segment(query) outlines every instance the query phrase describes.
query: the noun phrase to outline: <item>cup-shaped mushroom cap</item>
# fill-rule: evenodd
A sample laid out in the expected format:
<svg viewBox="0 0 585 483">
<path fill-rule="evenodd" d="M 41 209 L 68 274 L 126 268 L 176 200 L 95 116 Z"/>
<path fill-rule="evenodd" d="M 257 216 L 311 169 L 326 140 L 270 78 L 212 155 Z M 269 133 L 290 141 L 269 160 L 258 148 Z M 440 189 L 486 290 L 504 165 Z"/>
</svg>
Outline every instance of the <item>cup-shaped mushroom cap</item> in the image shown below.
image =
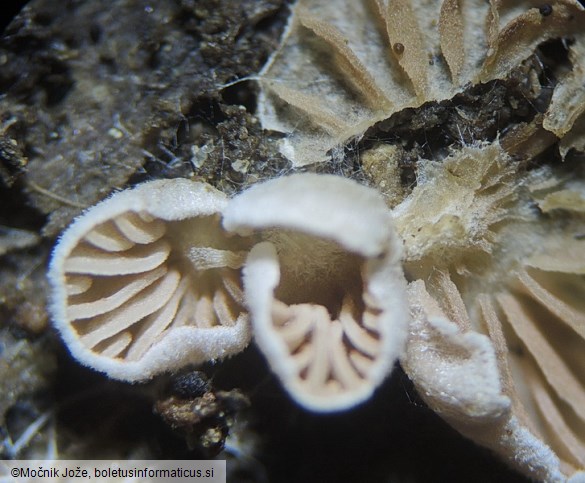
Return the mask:
<svg viewBox="0 0 585 483">
<path fill-rule="evenodd" d="M 86 211 L 66 230 L 54 250 L 49 273 L 52 290 L 51 310 L 54 322 L 73 355 L 83 363 L 115 378 L 129 381 L 146 379 L 158 373 L 190 363 L 196 363 L 224 357 L 242 350 L 250 340 L 248 317 L 242 306 L 243 298 L 239 273 L 248 247 L 242 239 L 227 234 L 220 225 L 220 213 L 227 201 L 225 195 L 208 185 L 183 179 L 153 181 L 116 194 Z"/>
<path fill-rule="evenodd" d="M 224 212 L 224 227 L 244 234 L 254 230 L 264 240 L 251 250 L 244 268 L 244 282 L 246 301 L 252 318 L 255 340 L 284 386 L 298 403 L 313 411 L 332 411 L 346 409 L 367 399 L 390 371 L 403 346 L 408 318 L 405 284 L 400 263 L 400 244 L 394 231 L 390 215 L 381 197 L 374 191 L 349 180 L 329 175 L 299 174 L 270 181 L 252 188 L 231 200 Z"/>
</svg>

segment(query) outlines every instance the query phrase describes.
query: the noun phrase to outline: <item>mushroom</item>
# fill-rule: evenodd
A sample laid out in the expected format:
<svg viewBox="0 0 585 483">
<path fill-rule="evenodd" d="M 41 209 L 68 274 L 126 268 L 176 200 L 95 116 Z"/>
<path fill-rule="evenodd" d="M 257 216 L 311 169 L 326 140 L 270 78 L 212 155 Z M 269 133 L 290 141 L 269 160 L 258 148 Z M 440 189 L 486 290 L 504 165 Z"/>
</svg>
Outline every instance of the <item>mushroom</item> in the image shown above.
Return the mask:
<svg viewBox="0 0 585 483">
<path fill-rule="evenodd" d="M 130 381 L 147 379 L 158 373 L 189 363 L 196 363 L 226 357 L 243 349 L 251 338 L 247 314 L 244 309 L 239 272 L 248 248 L 245 241 L 236 236 L 229 236 L 220 226 L 220 214 L 227 201 L 225 195 L 208 185 L 183 179 L 153 181 L 116 194 L 86 211 L 62 235 L 53 253 L 49 273 L 52 290 L 51 310 L 54 322 L 72 354 L 83 363 L 114 378 Z"/>
<path fill-rule="evenodd" d="M 420 280 L 411 283 L 408 290 L 411 303 L 412 322 L 410 328 L 406 354 L 401 360 L 401 364 L 426 404 L 462 434 L 479 444 L 491 449 L 519 471 L 538 481 L 565 481 L 558 457 L 534 431 L 527 421 L 525 412 L 511 392 L 512 383 L 507 362 L 508 353 L 503 334 L 490 329 L 489 336 L 473 328 L 478 320 L 473 318 L 464 304 L 459 291 L 446 273 L 439 273 L 433 282 L 435 296 L 428 294 L 429 285 Z M 481 308 L 491 312 L 483 315 L 493 316 L 494 312 L 483 294 L 478 300 Z"/>
<path fill-rule="evenodd" d="M 223 223 L 225 228 L 243 235 L 255 233 L 264 240 L 252 248 L 244 266 L 244 286 L 247 305 L 250 311 L 255 340 L 284 386 L 296 401 L 308 409 L 322 412 L 346 409 L 367 399 L 386 376 L 403 348 L 408 318 L 404 280 L 400 264 L 401 249 L 388 211 L 379 193 L 353 181 L 330 175 L 296 174 L 257 185 L 235 197 L 225 209 Z"/>
<path fill-rule="evenodd" d="M 527 170 L 496 142 L 482 146 L 465 146 L 439 162 L 420 163 L 417 186 L 393 211 L 397 230 L 404 240 L 404 269 L 408 278 L 412 320 L 406 351 L 400 362 L 427 404 L 461 433 L 498 453 L 511 465 L 537 481 L 561 481 L 585 470 L 585 240 L 585 186 L 580 168 L 570 176 L 563 170 L 549 165 Z"/>
<path fill-rule="evenodd" d="M 459 289 L 446 272 L 433 275 L 426 283 L 421 280 L 411 283 L 409 290 L 413 320 L 405 357 L 400 361 L 428 405 L 463 434 L 498 453 L 526 475 L 540 481 L 564 481 L 566 477 L 585 476 L 585 257 L 585 241 L 567 235 L 583 225 L 580 219 L 564 227 L 568 232 L 547 234 L 541 241 L 540 251 L 526 258 L 502 278 L 493 293 L 464 291 L 466 304 Z"/>
<path fill-rule="evenodd" d="M 495 327 L 501 326 L 508 336 L 504 339 L 509 349 L 509 357 L 511 385 L 521 376 L 521 383 L 516 383 L 513 395 L 528 416 L 527 426 L 533 429 L 555 452 L 561 460 L 563 470 L 569 475 L 578 469 L 585 470 L 585 241 L 551 235 L 544 243 L 544 250 L 528 258 L 510 279 L 509 290 L 497 293 L 494 316 L 485 320 Z"/>
<path fill-rule="evenodd" d="M 362 135 L 372 126 L 407 108 L 417 108 L 429 102 L 451 99 L 471 86 L 505 78 L 525 60 L 534 54 L 538 45 L 550 39 L 579 35 L 585 17 L 582 6 L 575 0 L 553 1 L 545 13 L 529 1 L 520 1 L 513 5 L 494 0 L 424 2 L 416 0 L 299 0 L 294 7 L 293 15 L 279 50 L 272 56 L 260 75 L 259 118 L 264 128 L 286 133 L 280 151 L 296 166 L 328 161 L 332 149 Z M 561 98 L 572 97 L 576 105 L 582 106 L 582 97 L 575 95 L 577 82 L 563 82 Z M 554 124 L 560 110 L 548 114 Z"/>
</svg>

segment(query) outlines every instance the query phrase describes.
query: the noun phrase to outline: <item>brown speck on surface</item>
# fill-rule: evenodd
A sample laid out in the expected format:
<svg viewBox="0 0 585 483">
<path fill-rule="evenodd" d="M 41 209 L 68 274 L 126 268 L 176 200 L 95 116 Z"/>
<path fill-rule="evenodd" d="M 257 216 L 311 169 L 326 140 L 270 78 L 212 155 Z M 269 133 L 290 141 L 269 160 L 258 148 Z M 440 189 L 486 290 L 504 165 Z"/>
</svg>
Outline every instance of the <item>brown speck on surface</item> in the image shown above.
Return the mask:
<svg viewBox="0 0 585 483">
<path fill-rule="evenodd" d="M 403 44 L 401 43 L 395 43 L 394 45 L 393 43 L 393 48 L 394 52 L 398 55 L 402 55 L 404 52 L 405 48 Z"/>
</svg>

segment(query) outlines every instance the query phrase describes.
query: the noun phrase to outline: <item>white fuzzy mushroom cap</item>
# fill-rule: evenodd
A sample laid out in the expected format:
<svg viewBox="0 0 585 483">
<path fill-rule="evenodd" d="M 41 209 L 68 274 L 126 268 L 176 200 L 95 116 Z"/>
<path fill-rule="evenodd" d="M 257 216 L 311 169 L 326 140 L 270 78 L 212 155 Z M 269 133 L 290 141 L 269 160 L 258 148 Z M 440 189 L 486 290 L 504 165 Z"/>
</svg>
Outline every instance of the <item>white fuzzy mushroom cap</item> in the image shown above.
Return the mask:
<svg viewBox="0 0 585 483">
<path fill-rule="evenodd" d="M 118 379 L 130 381 L 147 379 L 158 373 L 185 365 L 221 358 L 240 351 L 247 345 L 251 336 L 239 280 L 239 269 L 245 257 L 245 243 L 238 237 L 229 237 L 220 226 L 220 213 L 227 203 L 225 195 L 206 184 L 181 179 L 153 181 L 116 194 L 86 211 L 65 231 L 54 250 L 48 275 L 52 288 L 51 310 L 53 321 L 74 357 L 86 365 Z"/>
<path fill-rule="evenodd" d="M 408 318 L 405 282 L 400 264 L 400 246 L 387 208 L 378 193 L 353 181 L 329 175 L 298 174 L 257 185 L 234 198 L 224 210 L 224 227 L 242 234 L 256 233 L 265 240 L 250 251 L 244 270 L 245 297 L 252 318 L 255 340 L 284 386 L 297 402 L 311 410 L 324 412 L 346 409 L 366 400 L 387 375 L 403 349 Z"/>
<path fill-rule="evenodd" d="M 224 211 L 223 224 L 226 229 L 245 235 L 257 230 L 264 230 L 268 228 L 278 228 L 294 230 L 319 237 L 333 240 L 352 252 L 371 257 L 378 255 L 386 249 L 390 239 L 395 242 L 396 238 L 387 207 L 377 191 L 364 187 L 353 181 L 336 176 L 306 173 L 278 178 L 262 184 L 258 184 L 236 197 Z"/>
</svg>

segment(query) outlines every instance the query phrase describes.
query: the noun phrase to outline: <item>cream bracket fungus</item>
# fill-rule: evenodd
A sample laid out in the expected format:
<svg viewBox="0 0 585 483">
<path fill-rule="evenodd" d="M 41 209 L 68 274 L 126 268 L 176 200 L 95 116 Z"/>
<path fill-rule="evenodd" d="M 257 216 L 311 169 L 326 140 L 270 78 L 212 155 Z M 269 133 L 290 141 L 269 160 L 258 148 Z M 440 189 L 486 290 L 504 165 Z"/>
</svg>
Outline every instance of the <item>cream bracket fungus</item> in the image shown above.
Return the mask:
<svg viewBox="0 0 585 483">
<path fill-rule="evenodd" d="M 390 371 L 397 357 L 402 353 L 408 318 L 405 284 L 400 264 L 401 248 L 388 211 L 381 196 L 374 190 L 337 176 L 312 174 L 299 174 L 272 180 L 255 186 L 235 197 L 224 211 L 224 228 L 242 235 L 257 233 L 264 241 L 253 247 L 246 261 L 244 272 L 245 296 L 251 317 L 255 340 L 284 386 L 296 401 L 314 411 L 333 411 L 348 408 L 367 399 Z"/>
<path fill-rule="evenodd" d="M 243 309 L 243 295 L 240 286 L 240 271 L 248 246 L 240 237 L 227 235 L 220 224 L 220 214 L 227 202 L 225 195 L 208 185 L 183 179 L 151 181 L 132 189 L 117 193 L 85 212 L 65 231 L 54 250 L 49 273 L 52 290 L 51 310 L 54 322 L 72 354 L 83 363 L 114 378 L 129 381 L 141 380 L 188 363 L 196 363 L 225 357 L 244 349 L 251 337 L 247 313 Z"/>
<path fill-rule="evenodd" d="M 329 152 L 364 134 L 369 127 L 406 108 L 416 108 L 430 101 L 446 100 L 465 90 L 468 86 L 504 78 L 535 52 L 536 47 L 547 40 L 582 33 L 582 7 L 577 0 L 561 0 L 550 2 L 546 11 L 542 10 L 543 3 L 529 0 L 514 2 L 495 0 L 448 0 L 432 2 L 417 0 L 298 0 L 280 48 L 272 57 L 261 74 L 258 114 L 264 128 L 287 133 L 280 150 L 297 167 L 330 159 Z M 568 79 L 561 81 L 566 88 L 556 96 L 572 98 L 571 87 L 579 84 Z M 547 129 L 566 124 L 557 120 L 557 111 L 547 114 Z"/>
</svg>

